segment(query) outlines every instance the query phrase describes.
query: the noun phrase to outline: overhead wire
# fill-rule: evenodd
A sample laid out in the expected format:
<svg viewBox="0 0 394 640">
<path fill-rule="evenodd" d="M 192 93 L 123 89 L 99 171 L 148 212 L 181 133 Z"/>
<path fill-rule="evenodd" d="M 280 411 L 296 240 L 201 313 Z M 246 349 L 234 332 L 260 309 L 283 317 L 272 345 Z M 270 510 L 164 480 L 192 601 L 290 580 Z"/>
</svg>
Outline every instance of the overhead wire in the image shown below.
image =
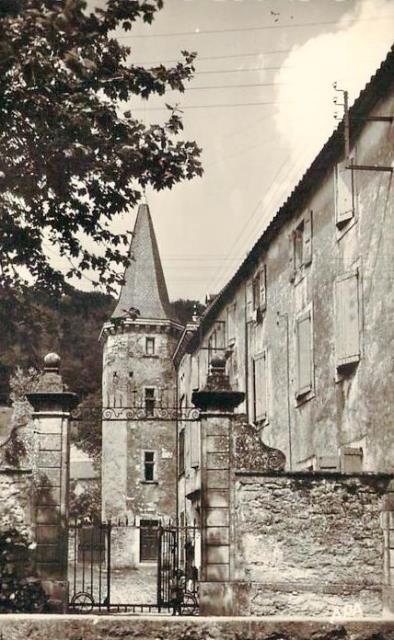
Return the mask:
<svg viewBox="0 0 394 640">
<path fill-rule="evenodd" d="M 247 83 L 243 84 L 221 85 L 211 85 L 192 87 L 187 87 L 186 91 L 203 90 L 215 89 L 219 90 L 223 89 L 240 88 L 251 88 L 267 86 L 278 86 L 284 84 L 280 82 L 269 82 L 267 83 Z"/>
<path fill-rule="evenodd" d="M 277 66 L 259 67 L 236 69 L 231 69 L 209 70 L 196 71 L 193 73 L 193 77 L 196 75 L 212 74 L 225 73 L 235 73 L 244 72 L 261 71 L 265 71 L 287 69 L 293 68 L 295 67 L 279 65 Z"/>
<path fill-rule="evenodd" d="M 227 54 L 211 56 L 200 56 L 199 53 L 195 61 L 197 62 L 201 60 L 214 60 L 247 57 L 253 57 L 261 55 L 268 55 L 286 53 L 290 52 L 293 49 L 290 48 L 286 49 L 282 49 L 266 51 L 252 52 L 233 54 Z M 173 59 L 144 61 L 138 62 L 135 64 L 144 64 L 142 65 L 154 64 L 158 62 L 161 63 L 177 62 L 180 60 L 177 58 L 171 58 Z M 123 38 L 123 36 L 119 36 L 118 38 Z"/>
<path fill-rule="evenodd" d="M 202 104 L 204 105 L 186 105 L 178 108 L 182 111 L 186 109 L 216 108 L 220 108 L 233 107 L 233 108 L 247 106 L 255 106 L 283 104 L 276 101 L 259 101 L 255 102 L 235 103 Z M 169 110 L 165 105 L 160 107 L 151 107 L 146 109 L 143 107 L 132 108 L 133 111 L 156 111 Z"/>
<path fill-rule="evenodd" d="M 236 237 L 233 243 L 227 253 L 227 255 L 233 254 L 240 242 L 244 245 L 248 242 L 244 240 L 244 235 L 251 222 L 255 216 L 258 211 L 259 204 L 262 204 L 262 200 L 260 198 L 257 205 L 254 209 L 244 225 L 241 234 Z M 286 158 L 281 164 L 275 174 L 271 182 L 271 185 L 268 192 L 276 187 L 276 181 L 284 167 L 290 162 L 290 159 Z M 218 282 L 224 278 L 225 273 L 223 266 L 216 276 L 214 283 Z M 255 233 L 255 227 L 253 227 L 252 233 Z M 233 265 L 236 259 L 233 258 Z M 224 264 L 224 268 L 227 266 Z"/>
<path fill-rule="evenodd" d="M 244 234 L 258 211 L 258 205 L 257 205 L 244 226 L 241 235 L 238 236 L 231 246 L 227 254 L 228 255 L 232 254 L 241 242 L 243 247 L 249 245 L 252 237 L 257 235 L 260 236 L 262 232 L 261 224 L 254 225 L 246 238 Z M 285 158 L 284 162 L 280 166 L 273 178 L 268 193 L 272 191 L 267 201 L 263 203 L 265 211 L 270 208 L 274 198 L 278 192 L 278 185 L 277 181 L 284 168 L 289 164 L 290 160 Z M 242 249 L 242 255 L 240 249 L 238 254 L 232 258 L 232 265 L 223 265 L 218 271 L 214 281 L 214 285 L 219 284 L 221 280 L 227 279 L 227 274 L 231 271 L 235 264 L 241 260 L 245 249 Z M 302 155 L 301 158 L 296 159 L 292 164 L 288 174 L 292 175 L 295 173 L 295 169 L 299 167 L 304 161 L 305 157 L 309 151 L 311 144 Z M 281 191 L 283 192 L 289 189 L 288 183 Z M 258 204 L 262 203 L 261 198 Z M 264 224 L 266 226 L 267 220 Z"/>
<path fill-rule="evenodd" d="M 258 31 L 284 29 L 291 28 L 314 27 L 327 25 L 338 24 L 338 20 L 332 20 L 328 21 L 317 21 L 302 23 L 295 23 L 268 25 L 261 26 L 243 27 L 220 29 L 207 29 L 201 30 L 173 32 L 150 34 L 139 34 L 133 35 L 117 36 L 118 39 L 138 39 L 168 37 L 174 37 L 206 35 L 211 35 L 225 33 L 254 32 Z M 373 16 L 369 18 L 360 18 L 352 20 L 350 24 L 361 22 L 368 22 L 376 20 L 386 20 L 394 17 L 390 15 L 388 16 Z"/>
<path fill-rule="evenodd" d="M 268 200 L 264 202 L 264 209 L 268 214 L 271 209 L 271 216 L 275 212 L 283 201 L 285 196 L 293 190 L 293 184 L 301 166 L 303 166 L 305 157 L 308 155 L 311 145 L 309 145 L 301 157 L 293 161 L 288 173 L 291 177 L 282 188 L 279 182 L 275 183 L 279 176 L 277 173 L 273 179 L 272 184 L 273 188 L 269 196 Z M 243 239 L 243 244 L 246 248 L 253 240 L 253 239 L 260 236 L 269 221 L 266 215 L 262 226 L 260 223 L 255 225 L 246 238 Z M 244 248 L 234 259 L 236 261 L 240 260 L 244 252 Z"/>
</svg>

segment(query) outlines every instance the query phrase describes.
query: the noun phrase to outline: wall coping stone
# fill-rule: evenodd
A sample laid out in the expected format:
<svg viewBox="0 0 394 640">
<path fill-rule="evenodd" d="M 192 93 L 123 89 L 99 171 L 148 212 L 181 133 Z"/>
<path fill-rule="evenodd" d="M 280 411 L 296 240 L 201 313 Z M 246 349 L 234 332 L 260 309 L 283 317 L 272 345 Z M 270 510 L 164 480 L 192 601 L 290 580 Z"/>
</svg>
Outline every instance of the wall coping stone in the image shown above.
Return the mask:
<svg viewBox="0 0 394 640">
<path fill-rule="evenodd" d="M 32 475 L 33 472 L 31 468 L 9 467 L 1 467 L 0 470 L 0 474 L 7 475 Z"/>
<path fill-rule="evenodd" d="M 301 478 L 316 479 L 324 478 L 335 479 L 339 479 L 358 478 L 362 480 L 375 479 L 394 480 L 394 473 L 384 472 L 351 472 L 329 471 L 322 470 L 310 471 L 277 471 L 273 470 L 261 471 L 252 471 L 234 470 L 235 476 L 244 476 L 248 478 L 257 477 L 293 478 L 297 479 Z"/>
<path fill-rule="evenodd" d="M 51 614 L 3 614 L 0 618 L 0 636 L 9 637 L 13 640 L 24 640 L 28 637 L 32 640 L 45 640 L 49 637 L 58 638 L 62 640 L 129 640 L 136 638 L 147 640 L 184 640 L 189 637 L 195 640 L 204 640 L 208 638 L 219 640 L 269 640 L 276 638 L 286 640 L 309 640 L 313 637 L 317 640 L 377 640 L 392 640 L 394 636 L 394 618 L 332 618 L 248 617 L 177 617 L 93 615 L 89 614 L 83 616 Z"/>
</svg>

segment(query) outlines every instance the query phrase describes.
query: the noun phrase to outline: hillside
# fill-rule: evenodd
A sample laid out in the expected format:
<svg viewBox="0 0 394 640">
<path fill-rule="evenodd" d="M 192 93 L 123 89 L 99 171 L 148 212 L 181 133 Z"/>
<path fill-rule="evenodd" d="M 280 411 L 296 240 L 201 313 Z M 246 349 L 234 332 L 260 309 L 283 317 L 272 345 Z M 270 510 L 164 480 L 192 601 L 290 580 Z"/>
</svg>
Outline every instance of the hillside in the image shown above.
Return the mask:
<svg viewBox="0 0 394 640">
<path fill-rule="evenodd" d="M 17 366 L 27 369 L 31 367 L 39 368 L 46 353 L 56 351 L 62 358 L 62 372 L 65 383 L 83 399 L 101 388 L 101 370 L 102 354 L 98 338 L 103 324 L 112 312 L 115 302 L 111 296 L 95 292 L 82 292 L 70 287 L 60 300 L 54 301 L 40 294 L 28 292 L 23 300 L 0 295 L 0 321 L 1 331 L 0 354 L 0 394 L 3 402 L 7 399 L 9 391 L 9 376 Z"/>
<path fill-rule="evenodd" d="M 0 325 L 1 329 L 0 350 L 0 399 L 3 403 L 8 401 L 10 373 L 18 366 L 26 370 L 30 367 L 41 368 L 44 355 L 51 351 L 55 351 L 61 356 L 62 362 L 61 369 L 64 381 L 82 400 L 93 394 L 99 403 L 101 387 L 102 350 L 98 340 L 103 323 L 110 317 L 115 305 L 115 300 L 111 296 L 96 292 L 85 292 L 69 287 L 66 294 L 56 301 L 32 291 L 27 292 L 23 300 L 0 295 Z M 204 308 L 193 300 L 176 300 L 172 305 L 181 322 L 185 323 L 190 320 L 196 303 L 200 314 Z"/>
</svg>

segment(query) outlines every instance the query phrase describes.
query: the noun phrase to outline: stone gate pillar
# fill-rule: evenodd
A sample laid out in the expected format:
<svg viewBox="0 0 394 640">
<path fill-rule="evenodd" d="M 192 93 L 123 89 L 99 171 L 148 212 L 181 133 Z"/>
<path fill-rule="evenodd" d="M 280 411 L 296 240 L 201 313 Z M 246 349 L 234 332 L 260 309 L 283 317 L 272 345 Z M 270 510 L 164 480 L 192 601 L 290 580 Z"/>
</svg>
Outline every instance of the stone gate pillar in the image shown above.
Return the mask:
<svg viewBox="0 0 394 640">
<path fill-rule="evenodd" d="M 225 374 L 225 361 L 219 358 L 212 360 L 206 387 L 202 390 L 193 393 L 192 401 L 201 411 L 200 417 L 201 421 L 201 546 L 200 611 L 201 615 L 231 615 L 233 611 L 231 581 L 230 544 L 231 519 L 230 490 L 232 422 L 234 418 L 234 410 L 244 399 L 244 393 L 231 390 L 228 378 Z"/>
<path fill-rule="evenodd" d="M 28 394 L 27 398 L 34 410 L 35 447 L 33 464 L 34 484 L 34 503 L 33 518 L 37 543 L 36 554 L 36 568 L 38 576 L 42 579 L 44 588 L 57 609 L 61 611 L 66 609 L 68 598 L 67 567 L 68 563 L 68 497 L 69 475 L 69 434 L 70 412 L 78 403 L 77 395 L 66 390 L 59 372 L 60 360 L 58 354 L 50 353 L 44 358 L 44 368 L 36 391 Z"/>
</svg>

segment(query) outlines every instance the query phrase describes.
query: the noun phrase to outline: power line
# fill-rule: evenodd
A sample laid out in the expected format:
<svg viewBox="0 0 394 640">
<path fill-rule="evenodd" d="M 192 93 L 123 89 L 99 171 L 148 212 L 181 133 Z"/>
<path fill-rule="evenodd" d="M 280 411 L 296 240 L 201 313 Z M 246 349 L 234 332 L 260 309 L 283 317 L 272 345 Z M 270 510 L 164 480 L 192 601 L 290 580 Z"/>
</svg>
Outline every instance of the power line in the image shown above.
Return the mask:
<svg viewBox="0 0 394 640">
<path fill-rule="evenodd" d="M 278 86 L 284 84 L 280 82 L 269 82 L 267 83 L 249 83 L 243 84 L 221 85 L 200 86 L 194 87 L 187 87 L 185 92 L 199 90 L 220 89 L 243 88 L 250 88 L 268 86 Z"/>
<path fill-rule="evenodd" d="M 235 54 L 229 54 L 210 56 L 200 56 L 199 53 L 195 61 L 197 62 L 201 60 L 214 60 L 236 58 L 249 57 L 253 57 L 262 55 L 266 55 L 287 53 L 293 50 L 290 48 L 288 49 L 282 49 L 266 51 L 252 52 L 243 53 Z M 159 63 L 179 62 L 179 58 L 173 58 L 173 59 L 146 61 L 139 62 L 135 64 L 145 65 Z M 124 38 L 126 36 L 119 36 L 118 39 Z"/>
<path fill-rule="evenodd" d="M 197 105 L 191 105 L 179 107 L 181 111 L 187 109 L 215 108 L 223 108 L 230 107 L 232 108 L 248 106 L 255 106 L 279 104 L 283 104 L 276 101 L 267 101 L 265 102 L 258 102 L 236 103 L 221 103 L 217 104 Z M 149 108 L 141 107 L 133 108 L 132 111 L 159 111 L 166 110 L 168 111 L 167 107 L 163 106 L 164 107 L 153 107 Z"/>
<path fill-rule="evenodd" d="M 238 69 L 230 69 L 212 70 L 208 70 L 196 71 L 193 75 L 209 74 L 243 72 L 258 71 L 275 70 L 295 68 L 291 66 L 282 66 L 278 65 L 280 66 L 258 67 Z"/>
<path fill-rule="evenodd" d="M 332 21 L 319 21 L 303 23 L 293 23 L 282 25 L 271 25 L 251 27 L 201 30 L 152 34 L 129 35 L 123 36 L 118 36 L 118 39 L 127 39 L 131 38 L 138 39 L 168 37 L 178 37 L 183 36 L 228 33 L 245 32 L 252 32 L 266 30 L 274 30 L 288 28 L 315 27 L 323 25 L 339 24 L 337 19 Z M 352 24 L 359 22 L 368 22 L 376 20 L 389 20 L 394 16 L 382 16 L 380 17 L 375 17 L 353 20 Z"/>
</svg>

